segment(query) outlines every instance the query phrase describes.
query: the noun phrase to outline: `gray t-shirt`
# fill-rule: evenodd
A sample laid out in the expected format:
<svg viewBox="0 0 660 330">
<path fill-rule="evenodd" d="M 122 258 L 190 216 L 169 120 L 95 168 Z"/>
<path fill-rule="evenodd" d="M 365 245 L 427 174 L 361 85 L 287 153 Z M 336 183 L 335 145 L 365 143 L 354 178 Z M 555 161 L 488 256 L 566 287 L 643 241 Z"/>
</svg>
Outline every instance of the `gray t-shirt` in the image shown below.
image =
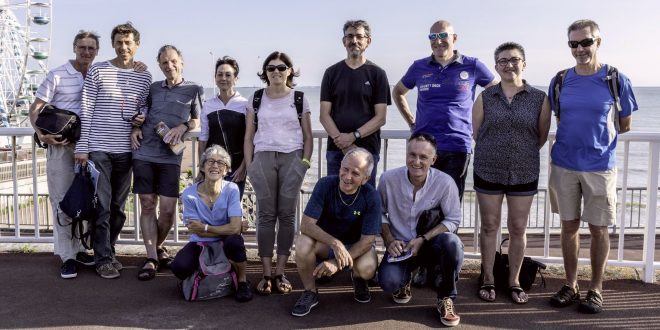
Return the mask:
<svg viewBox="0 0 660 330">
<path fill-rule="evenodd" d="M 199 118 L 204 98 L 204 94 L 203 87 L 193 82 L 184 80 L 183 82 L 171 88 L 167 86 L 166 81 L 161 81 L 153 83 L 150 88 L 149 96 L 147 100 L 148 111 L 146 115 L 146 119 L 142 127 L 142 133 L 143 137 L 140 148 L 133 152 L 133 158 L 140 160 L 164 164 L 173 164 L 180 165 L 182 159 L 182 155 L 177 155 L 172 152 L 169 147 L 155 131 L 156 125 L 161 121 L 171 128 L 178 126 L 192 118 L 195 119 Z"/>
</svg>

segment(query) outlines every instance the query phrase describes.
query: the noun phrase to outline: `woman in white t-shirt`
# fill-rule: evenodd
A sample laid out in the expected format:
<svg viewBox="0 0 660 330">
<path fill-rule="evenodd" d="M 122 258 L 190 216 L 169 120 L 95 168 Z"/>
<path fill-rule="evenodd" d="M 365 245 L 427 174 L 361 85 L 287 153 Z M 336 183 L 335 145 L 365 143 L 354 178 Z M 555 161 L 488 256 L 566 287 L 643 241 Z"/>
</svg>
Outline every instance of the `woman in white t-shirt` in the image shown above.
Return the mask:
<svg viewBox="0 0 660 330">
<path fill-rule="evenodd" d="M 257 293 L 268 295 L 273 289 L 277 292 L 285 294 L 291 291 L 291 285 L 284 274 L 284 268 L 289 256 L 295 233 L 295 220 L 297 201 L 305 173 L 310 166 L 310 159 L 313 149 L 309 101 L 299 92 L 293 90 L 293 77 L 299 75 L 294 70 L 291 60 L 285 53 L 273 52 L 265 59 L 259 77 L 268 85 L 265 89 L 257 91 L 249 100 L 247 106 L 245 144 L 244 157 L 251 183 L 256 194 L 258 206 L 257 231 L 258 252 L 263 266 L 263 278 L 257 286 Z M 277 237 L 277 257 L 275 275 L 271 276 L 276 223 L 278 228 Z M 254 102 L 255 98 L 261 102 Z"/>
</svg>

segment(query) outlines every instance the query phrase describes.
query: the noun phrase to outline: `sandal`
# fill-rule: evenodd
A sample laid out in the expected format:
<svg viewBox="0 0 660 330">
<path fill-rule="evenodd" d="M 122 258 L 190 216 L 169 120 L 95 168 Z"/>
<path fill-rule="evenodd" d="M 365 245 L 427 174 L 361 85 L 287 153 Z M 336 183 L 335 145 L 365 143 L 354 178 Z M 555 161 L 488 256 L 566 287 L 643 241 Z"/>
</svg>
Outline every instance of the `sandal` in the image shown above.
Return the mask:
<svg viewBox="0 0 660 330">
<path fill-rule="evenodd" d="M 256 292 L 261 295 L 270 295 L 271 293 L 271 286 L 272 288 L 271 281 L 271 277 L 269 276 L 263 276 L 263 278 L 258 284 L 256 288 Z"/>
<path fill-rule="evenodd" d="M 495 291 L 495 286 L 492 284 L 486 284 L 480 286 L 478 293 L 479 298 L 483 300 L 488 302 L 492 302 L 496 300 Z M 486 296 L 482 295 L 482 292 L 486 292 L 489 294 Z M 491 294 L 493 298 L 489 298 L 491 297 Z"/>
<path fill-rule="evenodd" d="M 139 270 L 138 275 L 138 279 L 142 281 L 145 281 L 153 279 L 156 275 L 156 273 L 160 265 L 158 261 L 152 258 L 147 258 L 143 264 L 142 268 Z M 154 268 L 144 268 L 148 265 L 146 264 L 152 264 Z"/>
<path fill-rule="evenodd" d="M 519 286 L 511 286 L 509 289 L 510 297 L 512 301 L 516 304 L 526 304 L 528 301 L 529 297 L 526 295 L 524 290 Z M 518 299 L 522 299 L 520 300 L 514 299 L 513 293 L 514 294 L 515 292 L 518 296 Z M 521 294 L 525 294 L 524 298 L 521 297 Z"/>
<path fill-rule="evenodd" d="M 169 255 L 169 251 L 163 246 L 164 247 L 157 248 L 157 251 L 158 261 L 163 267 L 168 268 L 169 268 L 171 263 L 174 259 Z"/>
<path fill-rule="evenodd" d="M 278 275 L 275 275 L 274 280 L 275 289 L 278 293 L 283 294 L 287 294 L 291 292 L 292 288 L 291 284 L 283 273 Z"/>
</svg>

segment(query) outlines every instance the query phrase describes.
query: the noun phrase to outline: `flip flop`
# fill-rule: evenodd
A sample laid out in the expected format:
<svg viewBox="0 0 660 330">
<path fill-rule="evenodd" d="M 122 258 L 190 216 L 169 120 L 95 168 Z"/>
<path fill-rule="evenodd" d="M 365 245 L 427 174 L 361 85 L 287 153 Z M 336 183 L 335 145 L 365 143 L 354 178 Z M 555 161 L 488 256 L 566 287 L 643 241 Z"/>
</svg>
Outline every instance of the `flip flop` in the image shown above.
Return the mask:
<svg viewBox="0 0 660 330">
<path fill-rule="evenodd" d="M 274 283 L 275 289 L 278 293 L 283 294 L 287 294 L 291 292 L 292 288 L 291 284 L 288 280 L 284 274 L 274 275 Z"/>
<path fill-rule="evenodd" d="M 157 269 L 158 271 L 159 264 L 158 260 L 156 260 L 152 258 L 147 258 L 143 264 L 142 268 L 139 270 L 138 275 L 137 274 L 139 280 L 144 281 L 150 280 L 154 278 L 156 275 Z M 150 263 L 155 267 L 153 268 L 145 268 L 145 266 Z"/>
<path fill-rule="evenodd" d="M 515 299 L 514 300 L 513 293 L 516 293 L 520 299 L 520 293 L 525 293 L 523 289 L 519 286 L 511 286 L 509 289 L 509 295 L 512 301 L 516 304 L 526 304 L 528 301 L 529 298 L 526 294 L 525 297 L 521 302 Z"/>
<path fill-rule="evenodd" d="M 263 278 L 258 284 L 256 288 L 256 292 L 261 295 L 270 295 L 272 290 L 271 277 L 269 276 L 263 276 Z"/>
<path fill-rule="evenodd" d="M 173 260 L 173 258 L 169 255 L 169 251 L 163 246 L 164 247 L 157 248 L 157 252 L 158 260 L 161 266 L 168 268 Z"/>
<path fill-rule="evenodd" d="M 494 302 L 496 298 L 495 293 L 495 286 L 492 284 L 485 284 L 481 286 L 480 287 L 478 293 L 479 298 L 487 302 Z M 488 297 L 484 297 L 481 293 L 483 291 L 488 293 Z M 490 296 L 492 295 L 494 296 L 491 300 Z"/>
</svg>

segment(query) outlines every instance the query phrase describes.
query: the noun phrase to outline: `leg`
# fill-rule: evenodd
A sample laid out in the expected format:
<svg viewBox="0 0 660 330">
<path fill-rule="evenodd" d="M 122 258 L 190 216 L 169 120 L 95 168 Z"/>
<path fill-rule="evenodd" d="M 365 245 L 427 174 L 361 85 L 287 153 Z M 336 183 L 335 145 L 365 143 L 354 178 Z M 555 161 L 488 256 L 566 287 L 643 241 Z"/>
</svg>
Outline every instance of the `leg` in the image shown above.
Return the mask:
<svg viewBox="0 0 660 330">
<path fill-rule="evenodd" d="M 561 239 L 560 237 L 561 244 L 567 283 L 574 288 L 577 286 L 577 270 L 579 250 L 579 234 L 578 232 L 580 224 L 579 218 L 574 220 L 562 220 L 561 223 Z"/>
<path fill-rule="evenodd" d="M 176 208 L 179 195 L 179 177 L 181 172 L 179 164 L 160 164 L 156 163 L 154 167 L 155 178 L 154 182 L 157 184 L 154 190 L 159 196 L 159 213 L 157 219 L 157 238 L 156 243 L 158 259 L 162 266 L 168 267 L 172 259 L 163 245 L 168 236 L 171 229 L 176 220 Z"/>
<path fill-rule="evenodd" d="M 275 230 L 277 203 L 277 169 L 275 163 L 275 152 L 259 152 L 254 155 L 254 160 L 248 171 L 250 179 L 257 197 L 257 233 L 258 253 L 261 258 L 264 276 L 270 276 L 271 274 L 273 251 L 275 236 Z"/>
<path fill-rule="evenodd" d="M 97 187 L 98 204 L 100 208 L 98 211 L 95 226 L 94 242 L 93 246 L 94 250 L 94 257 L 97 268 L 102 265 L 111 262 L 113 255 L 110 236 L 110 206 L 113 193 L 111 183 L 112 163 L 108 154 L 103 152 L 91 152 L 89 155 L 90 160 L 94 162 L 96 168 L 100 173 L 98 178 Z"/>
<path fill-rule="evenodd" d="M 80 240 L 72 238 L 71 229 L 71 218 L 64 213 L 59 211 L 59 205 L 72 183 L 74 176 L 74 169 L 73 146 L 62 146 L 54 145 L 47 148 L 47 182 L 50 202 L 51 202 L 54 218 L 53 234 L 54 238 L 54 253 L 60 257 L 63 262 L 70 259 L 75 259 L 77 253 L 82 251 Z"/>
<path fill-rule="evenodd" d="M 470 154 L 459 152 L 452 152 L 440 151 L 438 150 L 436 162 L 432 166 L 450 175 L 456 184 L 459 192 L 459 197 L 462 202 L 462 200 L 467 172 L 470 160 Z"/>
<path fill-rule="evenodd" d="M 483 272 L 483 285 L 494 285 L 495 281 L 493 271 L 496 250 L 498 245 L 497 238 L 497 234 L 500 228 L 501 220 L 501 207 L 504 194 L 493 195 L 477 192 L 477 196 L 479 204 L 479 208 L 481 219 L 481 230 L 480 237 L 481 257 Z M 495 289 L 479 289 L 479 296 L 483 299 L 489 301 L 495 300 Z"/>
<path fill-rule="evenodd" d="M 316 267 L 316 263 L 317 259 L 324 260 L 328 258 L 329 250 L 330 248 L 322 242 L 318 242 L 310 237 L 300 233 L 296 241 L 296 251 L 295 256 L 297 269 L 305 290 L 316 291 L 316 285 L 313 272 Z"/>
<path fill-rule="evenodd" d="M 110 241 L 113 255 L 114 257 L 114 246 L 122 229 L 126 219 L 126 215 L 124 211 L 124 206 L 130 190 L 132 174 L 132 153 L 123 153 L 121 154 L 111 154 L 112 168 L 111 177 L 112 195 L 110 207 L 110 217 L 109 221 L 110 235 Z"/>
<path fill-rule="evenodd" d="M 183 280 L 192 275 L 199 267 L 199 256 L 202 250 L 200 246 L 198 246 L 196 242 L 189 242 L 179 251 L 172 262 L 170 266 L 172 272 L 178 279 Z"/>
<path fill-rule="evenodd" d="M 609 235 L 607 226 L 596 226 L 589 224 L 589 228 L 591 236 L 590 256 L 591 260 L 592 276 L 590 290 L 596 290 L 602 293 L 602 288 L 603 276 L 609 253 L 610 245 Z"/>
<path fill-rule="evenodd" d="M 176 218 L 176 207 L 178 198 L 159 195 L 159 213 L 157 223 L 158 230 L 157 245 L 158 247 L 162 246 L 175 222 Z"/>
<path fill-rule="evenodd" d="M 223 238 L 223 249 L 227 257 L 232 263 L 237 274 L 237 278 L 239 282 L 246 282 L 246 276 L 247 258 L 245 246 L 243 237 L 240 235 L 230 235 Z"/>
<path fill-rule="evenodd" d="M 524 256 L 526 245 L 526 230 L 530 207 L 533 200 L 533 196 L 513 196 L 507 195 L 508 214 L 507 225 L 509 233 L 509 268 L 510 272 L 508 281 L 509 287 L 515 287 L 520 286 L 519 279 L 520 270 Z M 528 298 L 526 293 L 522 292 L 511 292 L 514 302 L 522 303 L 527 302 Z"/>
<path fill-rule="evenodd" d="M 434 256 L 434 264 L 440 267 L 441 282 L 437 284 L 437 296 L 439 299 L 448 298 L 455 299 L 457 295 L 457 285 L 464 255 L 463 244 L 460 239 L 456 234 L 445 232 L 435 237 L 431 243 L 432 256 Z"/>
<path fill-rule="evenodd" d="M 140 226 L 145 247 L 148 258 L 157 259 L 157 255 L 156 251 L 158 231 L 156 220 L 156 214 L 157 194 L 139 194 L 141 208 L 140 209 Z"/>
<path fill-rule="evenodd" d="M 375 248 L 373 248 L 361 256 L 355 259 L 353 269 L 353 276 L 365 280 L 371 280 L 375 275 L 378 264 L 377 254 L 376 253 Z"/>
<path fill-rule="evenodd" d="M 330 150 L 326 151 L 326 160 L 327 164 L 326 175 L 338 175 L 342 160 L 344 155 L 342 151 L 333 151 Z"/>
</svg>

